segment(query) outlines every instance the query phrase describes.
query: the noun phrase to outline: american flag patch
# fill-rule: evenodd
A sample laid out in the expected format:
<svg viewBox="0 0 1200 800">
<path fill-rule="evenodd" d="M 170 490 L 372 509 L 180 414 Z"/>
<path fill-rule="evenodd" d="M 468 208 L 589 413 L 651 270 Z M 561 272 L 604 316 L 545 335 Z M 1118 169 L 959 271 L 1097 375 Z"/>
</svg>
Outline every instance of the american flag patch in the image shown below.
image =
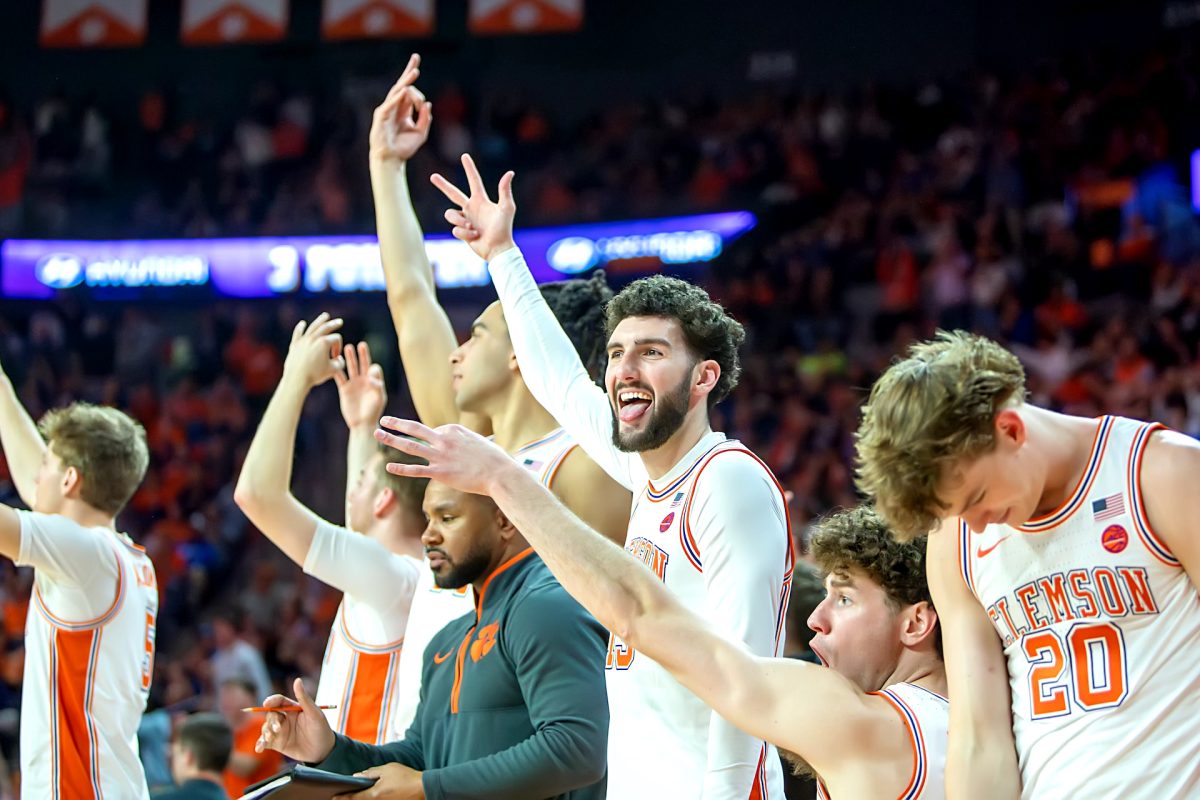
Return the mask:
<svg viewBox="0 0 1200 800">
<path fill-rule="evenodd" d="M 523 460 L 523 465 L 528 469 L 532 471 L 538 471 L 544 466 L 544 462 L 527 458 Z"/>
<path fill-rule="evenodd" d="M 680 492 L 675 495 L 673 499 L 670 507 L 673 508 L 679 506 L 684 498 L 687 492 Z"/>
<path fill-rule="evenodd" d="M 1125 511 L 1125 506 L 1123 493 L 1118 493 L 1092 502 L 1093 517 L 1095 521 L 1102 521 L 1122 515 Z"/>
</svg>

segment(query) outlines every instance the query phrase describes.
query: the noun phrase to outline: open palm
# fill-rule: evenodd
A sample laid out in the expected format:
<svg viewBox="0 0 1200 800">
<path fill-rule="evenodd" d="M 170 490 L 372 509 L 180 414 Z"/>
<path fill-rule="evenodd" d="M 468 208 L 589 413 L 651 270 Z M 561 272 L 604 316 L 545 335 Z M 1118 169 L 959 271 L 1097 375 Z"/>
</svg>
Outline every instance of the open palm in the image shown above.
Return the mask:
<svg viewBox="0 0 1200 800">
<path fill-rule="evenodd" d="M 392 87 L 382 103 L 375 109 L 369 134 L 369 153 L 371 161 L 376 163 L 405 162 L 413 156 L 428 139 L 432 115 L 432 105 L 414 84 L 419 75 L 420 55 L 413 54 L 401 76 Z"/>
<path fill-rule="evenodd" d="M 374 426 L 381 415 L 387 402 L 387 394 L 382 369 L 378 364 L 372 362 L 369 347 L 366 342 L 360 342 L 356 345 L 346 345 L 344 349 L 346 372 L 335 375 L 339 396 L 340 408 L 347 426 L 351 428 L 365 425 Z"/>
<path fill-rule="evenodd" d="M 445 218 L 453 227 L 452 232 L 455 237 L 467 243 L 477 255 L 488 261 L 503 251 L 515 246 L 512 233 L 516 207 L 512 191 L 513 171 L 506 172 L 498 183 L 498 202 L 492 201 L 488 195 L 477 167 L 469 154 L 463 154 L 462 161 L 471 193 L 467 195 L 439 174 L 434 174 L 430 179 L 457 208 L 445 211 Z"/>
</svg>

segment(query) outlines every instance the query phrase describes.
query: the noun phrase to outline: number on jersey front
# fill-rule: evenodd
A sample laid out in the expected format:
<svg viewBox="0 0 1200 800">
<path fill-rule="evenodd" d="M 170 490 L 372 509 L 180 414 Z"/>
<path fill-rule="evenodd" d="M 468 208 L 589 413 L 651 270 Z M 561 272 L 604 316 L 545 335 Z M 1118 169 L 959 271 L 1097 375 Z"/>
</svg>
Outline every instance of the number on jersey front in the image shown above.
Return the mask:
<svg viewBox="0 0 1200 800">
<path fill-rule="evenodd" d="M 1043 719 L 1067 714 L 1072 700 L 1083 712 L 1119 706 L 1128 694 L 1124 640 L 1120 627 L 1110 622 L 1073 625 L 1064 638 L 1049 628 L 1026 636 L 1021 646 L 1031 666 L 1029 676 L 1032 719 Z"/>
<path fill-rule="evenodd" d="M 156 620 L 155 611 L 147 610 L 145 617 L 144 651 L 142 662 L 142 678 L 141 683 L 143 691 L 149 691 L 152 682 L 156 634 Z"/>
<path fill-rule="evenodd" d="M 618 639 L 615 635 L 610 633 L 605 668 L 609 669 L 626 670 L 630 667 L 636 654 L 634 650 Z"/>
</svg>

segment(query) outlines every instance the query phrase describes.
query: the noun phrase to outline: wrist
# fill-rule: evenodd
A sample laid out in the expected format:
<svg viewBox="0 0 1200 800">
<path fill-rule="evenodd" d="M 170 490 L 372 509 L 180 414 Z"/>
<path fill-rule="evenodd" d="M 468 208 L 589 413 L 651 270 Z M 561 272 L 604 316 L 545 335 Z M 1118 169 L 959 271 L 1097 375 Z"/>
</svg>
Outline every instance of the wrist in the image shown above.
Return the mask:
<svg viewBox="0 0 1200 800">
<path fill-rule="evenodd" d="M 280 380 L 279 389 L 286 391 L 301 394 L 307 394 L 314 384 L 304 372 L 302 369 L 295 367 L 289 367 L 285 361 L 282 376 Z"/>
<path fill-rule="evenodd" d="M 499 504 L 501 500 L 510 498 L 517 494 L 522 479 L 532 474 L 514 460 L 508 458 L 504 463 L 498 464 L 495 469 L 489 470 L 486 485 L 486 494 Z"/>
<path fill-rule="evenodd" d="M 516 245 L 514 239 L 510 237 L 494 246 L 490 251 L 486 260 L 490 262 L 502 254 L 510 250 L 516 249 Z"/>
<path fill-rule="evenodd" d="M 406 173 L 406 167 L 407 161 L 396 157 L 371 154 L 369 158 L 369 170 L 372 178 L 381 179 L 404 177 Z"/>
</svg>

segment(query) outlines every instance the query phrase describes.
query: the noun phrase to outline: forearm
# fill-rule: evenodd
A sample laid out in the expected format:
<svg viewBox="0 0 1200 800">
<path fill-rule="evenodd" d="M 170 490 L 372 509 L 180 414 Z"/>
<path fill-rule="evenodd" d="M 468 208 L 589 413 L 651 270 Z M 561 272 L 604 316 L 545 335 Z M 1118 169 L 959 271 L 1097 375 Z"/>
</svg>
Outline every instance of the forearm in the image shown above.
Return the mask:
<svg viewBox="0 0 1200 800">
<path fill-rule="evenodd" d="M 347 499 L 356 483 L 360 474 L 375 452 L 378 446 L 374 438 L 375 420 L 367 424 L 350 427 L 348 431 L 346 476 L 346 493 Z"/>
<path fill-rule="evenodd" d="M 404 162 L 381 162 L 371 161 L 370 172 L 381 258 L 389 295 L 418 290 L 434 292 L 434 278 L 424 247 L 424 237 L 412 205 Z"/>
<path fill-rule="evenodd" d="M 625 488 L 632 489 L 628 454 L 622 453 L 611 443 L 612 411 L 606 393 L 591 380 L 573 345 L 542 295 L 519 249 L 512 247 L 494 256 L 488 266 L 501 303 L 523 380 L 532 395 L 579 443 L 595 462 Z"/>
<path fill-rule="evenodd" d="M 0 373 L 0 442 L 16 488 L 22 500 L 31 507 L 34 501 L 36 477 L 47 446 L 39 433 L 35 423 L 21 403 L 8 376 Z"/>
<path fill-rule="evenodd" d="M 670 597 L 651 571 L 638 564 L 619 547 L 586 525 L 539 483 L 533 475 L 515 463 L 497 473 L 491 495 L 501 510 L 534 548 L 563 587 L 604 626 L 631 644 L 639 638 L 637 627 L 642 619 L 652 614 L 654 609 L 669 605 Z"/>
<path fill-rule="evenodd" d="M 421 420 L 434 427 L 459 421 L 455 403 L 449 360 L 458 343 L 450 320 L 438 303 L 433 271 L 426 254 L 423 235 L 411 203 L 404 164 L 371 162 L 371 174 L 381 258 L 387 290 L 387 300 L 397 338 L 398 347 L 415 408 Z"/>
<path fill-rule="evenodd" d="M 552 797 L 595 783 L 604 776 L 606 762 L 607 730 L 603 727 L 581 719 L 575 722 L 561 722 L 545 726 L 526 740 L 495 754 L 456 765 L 424 771 L 422 777 L 426 800 L 466 797 L 490 800 L 524 800 L 537 797 Z"/>
<path fill-rule="evenodd" d="M 400 763 L 411 768 L 419 770 L 424 766 L 419 747 L 406 739 L 381 745 L 372 745 L 356 741 L 339 734 L 332 749 L 324 760 L 314 765 L 322 769 L 340 774 L 351 774 L 373 767 L 389 763 Z"/>
<path fill-rule="evenodd" d="M 247 453 L 235 490 L 235 501 L 251 521 L 296 563 L 303 563 L 310 547 L 316 523 L 316 517 L 296 501 L 290 490 L 296 435 L 304 402 L 309 389 L 300 377 L 286 372 L 269 403 Z M 312 524 L 301 524 L 308 517 Z"/>
</svg>

